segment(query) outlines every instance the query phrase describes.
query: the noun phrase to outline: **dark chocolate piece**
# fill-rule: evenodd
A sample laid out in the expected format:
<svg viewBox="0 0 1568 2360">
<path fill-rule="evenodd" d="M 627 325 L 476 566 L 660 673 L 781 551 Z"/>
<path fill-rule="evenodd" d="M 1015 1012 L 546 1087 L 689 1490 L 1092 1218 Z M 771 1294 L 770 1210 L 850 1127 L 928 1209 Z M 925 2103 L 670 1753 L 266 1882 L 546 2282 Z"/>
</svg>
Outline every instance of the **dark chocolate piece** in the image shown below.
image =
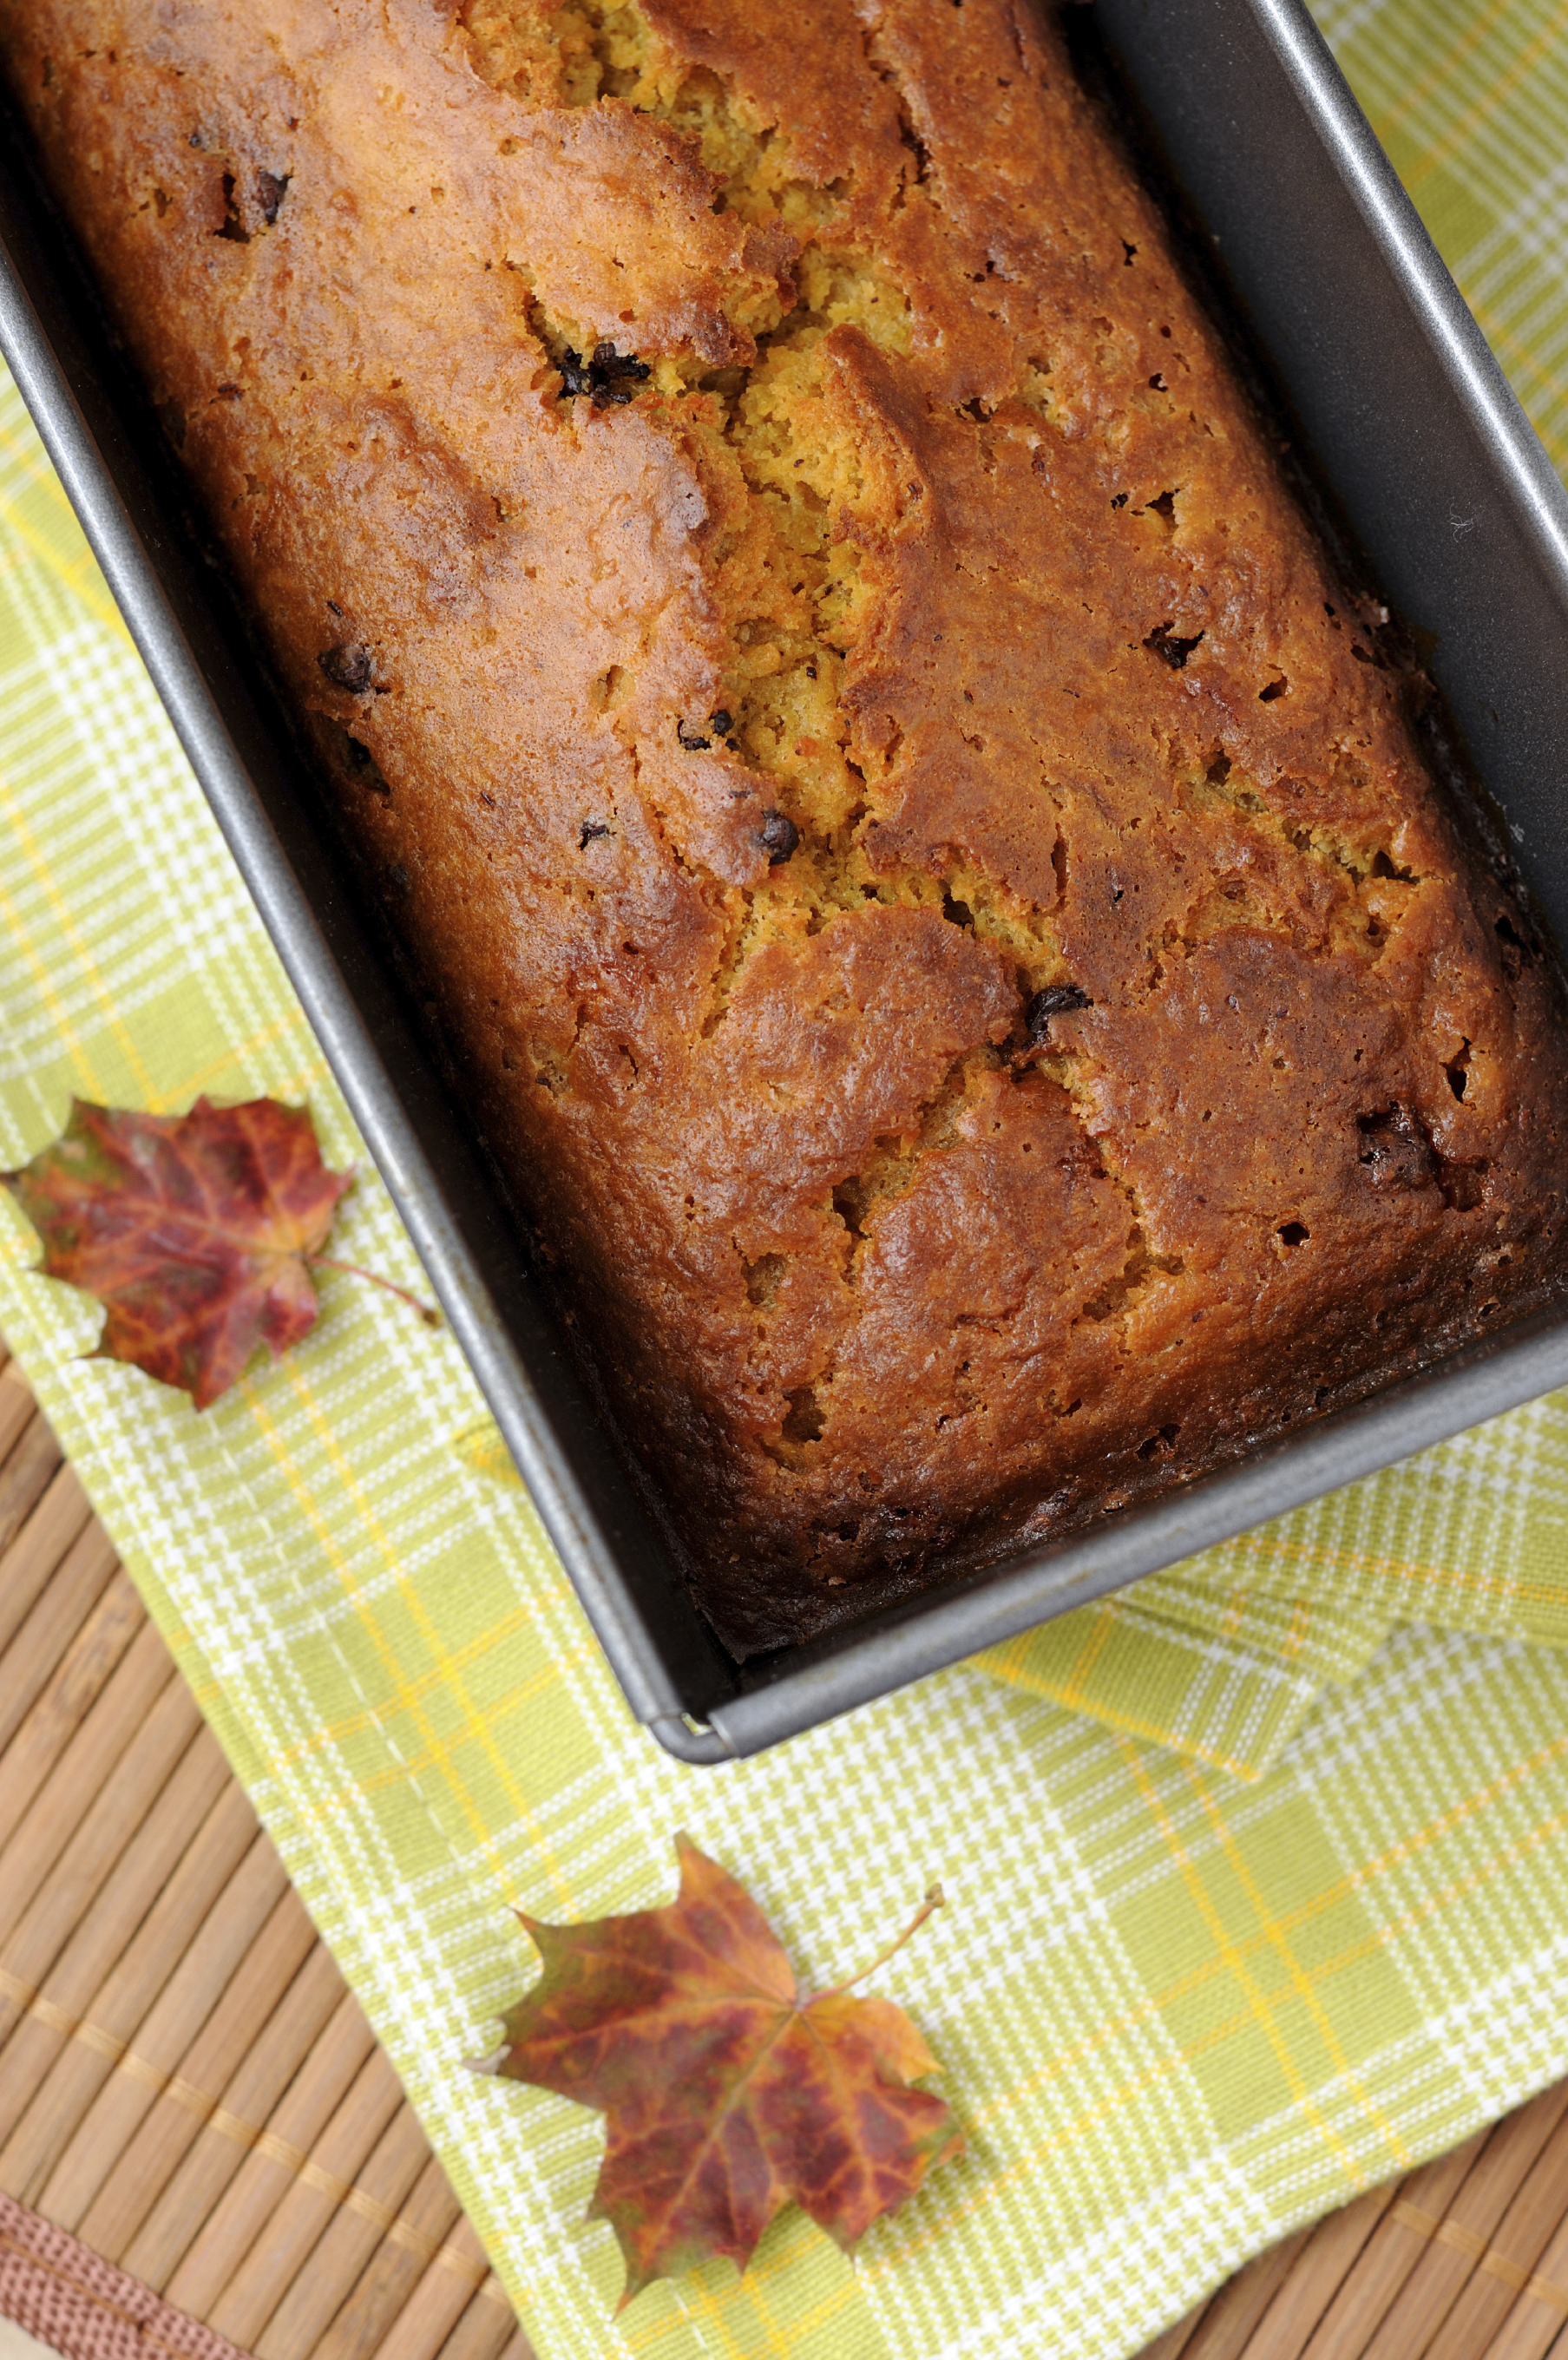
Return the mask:
<svg viewBox="0 0 1568 2360">
<path fill-rule="evenodd" d="M 562 399 L 587 394 L 595 409 L 630 402 L 638 385 L 651 377 L 651 366 L 631 355 L 619 355 L 612 341 L 601 340 L 596 344 L 590 361 L 585 363 L 581 355 L 569 347 L 561 356 Z"/>
<path fill-rule="evenodd" d="M 1025 1022 L 1027 1037 L 1031 1046 L 1042 1044 L 1047 1038 L 1050 1022 L 1055 1016 L 1092 1006 L 1090 995 L 1074 984 L 1054 984 L 1044 988 L 1033 995 L 1027 1004 Z"/>
<path fill-rule="evenodd" d="M 1177 637 L 1168 623 L 1157 625 L 1146 638 L 1143 644 L 1157 655 L 1173 669 L 1182 669 L 1204 635 L 1201 630 L 1190 638 Z"/>
<path fill-rule="evenodd" d="M 769 852 L 770 866 L 777 866 L 788 860 L 798 846 L 799 835 L 796 825 L 787 815 L 776 809 L 764 810 L 757 841 Z"/>
<path fill-rule="evenodd" d="M 328 649 L 318 657 L 318 662 L 324 675 L 333 685 L 348 693 L 360 694 L 370 687 L 372 677 L 372 661 L 369 650 L 361 644 L 343 643 Z"/>
</svg>

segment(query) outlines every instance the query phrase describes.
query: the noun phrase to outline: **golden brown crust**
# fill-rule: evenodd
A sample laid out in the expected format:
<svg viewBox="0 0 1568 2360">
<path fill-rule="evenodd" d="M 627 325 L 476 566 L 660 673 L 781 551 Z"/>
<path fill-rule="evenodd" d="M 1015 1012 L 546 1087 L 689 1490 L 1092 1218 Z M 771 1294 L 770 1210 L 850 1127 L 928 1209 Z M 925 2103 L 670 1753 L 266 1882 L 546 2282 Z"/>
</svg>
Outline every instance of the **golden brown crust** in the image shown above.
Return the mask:
<svg viewBox="0 0 1568 2360">
<path fill-rule="evenodd" d="M 1509 889 L 1463 851 L 1411 733 L 1412 682 L 1331 573 L 1146 198 L 1069 74 L 1054 21 L 1018 0 L 800 0 L 786 40 L 757 0 L 471 0 L 340 8 L 328 0 L 0 0 L 0 42 L 54 177 L 319 744 L 325 770 L 579 1304 L 625 1424 L 676 1510 L 715 1624 L 738 1654 L 806 1634 L 948 1557 L 968 1561 L 1201 1469 L 1560 1284 L 1567 1057 L 1553 973 Z"/>
</svg>

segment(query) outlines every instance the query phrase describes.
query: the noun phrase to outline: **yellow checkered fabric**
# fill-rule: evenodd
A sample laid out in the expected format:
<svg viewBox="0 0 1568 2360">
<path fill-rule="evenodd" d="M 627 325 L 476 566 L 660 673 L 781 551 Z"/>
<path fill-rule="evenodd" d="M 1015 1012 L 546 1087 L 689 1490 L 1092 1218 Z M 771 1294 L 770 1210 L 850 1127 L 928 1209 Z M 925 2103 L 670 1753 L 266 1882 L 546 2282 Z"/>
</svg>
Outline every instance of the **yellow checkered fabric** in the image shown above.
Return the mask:
<svg viewBox="0 0 1568 2360">
<path fill-rule="evenodd" d="M 1116 2360 L 1274 2235 L 1465 2134 L 1568 2066 L 1568 1687 L 1564 1409 L 1541 1404 L 974 1665 L 959 1667 L 752 1762 L 699 1773 L 672 1763 L 631 1722 L 522 1492 L 489 1471 L 478 1396 L 450 1340 L 374 1292 L 328 1275 L 317 1332 L 203 1415 L 133 1371 L 89 1358 L 99 1317 L 88 1300 L 28 1273 L 34 1241 L 8 1202 L 0 1211 L 0 1322 L 383 2040 L 545 2360 Z M 873 1982 L 911 2009 L 933 2047 L 970 2146 L 849 2261 L 796 2213 L 780 2220 L 744 2279 L 721 2265 L 651 2289 L 616 2318 L 620 2270 L 609 2230 L 583 2217 L 603 2137 L 598 2119 L 556 2098 L 466 2073 L 532 1968 L 511 1907 L 560 1918 L 646 1906 L 671 1894 L 678 1826 L 748 1881 L 809 1983 L 825 1983 L 873 1950 L 937 1875 L 949 1905 Z M 334 1163 L 360 1152 L 314 1044 L 9 388 L 0 408 L 0 1160 L 14 1165 L 58 1131 L 70 1093 L 165 1111 L 203 1091 L 307 1099 Z M 1323 0 L 1323 15 L 1554 450 L 1568 437 L 1559 360 L 1568 321 L 1560 218 L 1568 196 L 1568 0 Z M 417 1285 L 412 1252 L 371 1172 L 343 1211 L 344 1256 Z"/>
</svg>

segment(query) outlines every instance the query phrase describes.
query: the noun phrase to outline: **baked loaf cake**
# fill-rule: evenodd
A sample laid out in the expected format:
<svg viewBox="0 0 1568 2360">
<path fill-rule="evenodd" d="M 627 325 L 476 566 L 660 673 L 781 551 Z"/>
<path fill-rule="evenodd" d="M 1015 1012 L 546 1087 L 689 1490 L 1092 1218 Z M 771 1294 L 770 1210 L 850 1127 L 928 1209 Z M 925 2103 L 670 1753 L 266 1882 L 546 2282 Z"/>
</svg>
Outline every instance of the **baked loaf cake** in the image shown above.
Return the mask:
<svg viewBox="0 0 1568 2360">
<path fill-rule="evenodd" d="M 618 1415 L 685 1538 L 704 1609 L 737 1656 L 800 1638 L 931 1578 L 1167 1485 L 1399 1371 L 1561 1284 L 1568 1049 L 1554 970 L 1500 861 L 1468 848 L 1414 733 L 1420 683 L 1332 571 L 1113 135 L 1074 81 L 1056 15 L 1022 0 L 0 0 L 4 53 L 50 173 L 315 743 L 322 770 L 470 1082 L 477 1114 L 561 1265 Z"/>
</svg>

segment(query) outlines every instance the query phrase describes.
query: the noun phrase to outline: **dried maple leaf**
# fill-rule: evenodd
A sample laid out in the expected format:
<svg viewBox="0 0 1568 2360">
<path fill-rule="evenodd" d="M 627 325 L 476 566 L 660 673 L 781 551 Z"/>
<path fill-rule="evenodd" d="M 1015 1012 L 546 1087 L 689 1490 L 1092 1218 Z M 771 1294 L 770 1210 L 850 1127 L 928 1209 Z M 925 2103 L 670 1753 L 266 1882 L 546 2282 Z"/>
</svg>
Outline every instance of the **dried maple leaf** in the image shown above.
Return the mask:
<svg viewBox="0 0 1568 2360">
<path fill-rule="evenodd" d="M 904 2011 L 886 2000 L 852 1997 L 847 1983 L 802 2001 L 785 1953 L 744 1887 L 678 1834 L 681 1885 L 673 1906 L 567 1927 L 521 1919 L 543 1957 L 543 1978 L 505 2018 L 506 2043 L 489 2069 L 606 2112 L 609 2135 L 589 2214 L 612 2223 L 628 2268 L 623 2305 L 650 2282 L 723 2254 L 743 2267 L 770 2220 L 793 2199 L 846 2249 L 963 2145 L 945 2102 L 909 2084 L 938 2068 L 921 2036 Z M 941 1901 L 935 1888 L 916 1920 L 873 1964 L 878 1966 Z"/>
<path fill-rule="evenodd" d="M 95 1295 L 108 1309 L 98 1354 L 129 1361 L 207 1406 L 235 1382 L 259 1342 L 277 1355 L 310 1332 L 319 1306 L 304 1263 L 320 1256 L 339 1200 L 354 1175 L 325 1169 L 308 1111 L 263 1098 L 220 1109 L 203 1098 L 183 1117 L 157 1117 L 73 1100 L 65 1132 L 20 1171 L 1 1175 L 43 1240 L 42 1271 Z"/>
</svg>

